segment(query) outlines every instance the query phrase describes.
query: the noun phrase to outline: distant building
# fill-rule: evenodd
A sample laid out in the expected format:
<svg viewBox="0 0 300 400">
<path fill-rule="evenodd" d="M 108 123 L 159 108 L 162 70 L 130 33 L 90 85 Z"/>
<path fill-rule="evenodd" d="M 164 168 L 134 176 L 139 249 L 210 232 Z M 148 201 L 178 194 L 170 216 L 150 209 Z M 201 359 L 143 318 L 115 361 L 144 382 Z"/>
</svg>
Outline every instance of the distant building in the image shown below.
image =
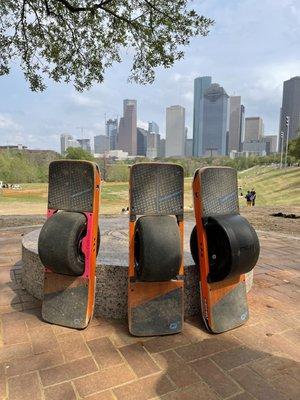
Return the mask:
<svg viewBox="0 0 300 400">
<path fill-rule="evenodd" d="M 185 141 L 185 156 L 188 157 L 192 157 L 193 155 L 193 139 L 189 138 L 186 138 Z"/>
<path fill-rule="evenodd" d="M 202 155 L 202 151 L 203 143 L 202 145 L 203 133 L 203 111 L 204 97 L 204 93 L 212 83 L 212 78 L 209 76 L 205 76 L 203 77 L 199 77 L 194 80 L 194 98 L 193 121 L 193 154 L 196 158 Z"/>
<path fill-rule="evenodd" d="M 245 118 L 245 109 L 241 102 L 241 96 L 230 96 L 229 101 L 229 124 L 228 147 L 228 152 L 233 151 L 231 150 L 241 151 L 242 147 L 242 141 L 244 140 Z"/>
<path fill-rule="evenodd" d="M 154 158 L 158 157 L 158 151 L 160 143 L 160 135 L 155 133 L 148 133 L 147 138 L 147 149 L 146 156 L 149 158 Z"/>
<path fill-rule="evenodd" d="M 241 105 L 241 138 L 240 149 L 242 149 L 242 144 L 245 139 L 245 106 L 243 105 Z"/>
<path fill-rule="evenodd" d="M 90 139 L 77 139 L 78 142 L 81 148 L 86 151 L 90 153 L 91 153 L 91 146 Z"/>
<path fill-rule="evenodd" d="M 137 155 L 140 156 L 146 156 L 147 150 L 147 139 L 148 131 L 142 128 L 138 127 L 137 130 Z"/>
<path fill-rule="evenodd" d="M 75 148 L 80 147 L 81 147 L 79 142 L 75 139 L 74 139 L 72 135 L 68 134 L 61 134 L 60 138 L 61 148 L 61 154 L 64 155 L 69 147 Z"/>
<path fill-rule="evenodd" d="M 236 150 L 232 150 L 229 154 L 229 156 L 232 160 L 233 159 L 240 157 L 246 157 L 246 158 L 250 156 L 251 154 L 251 153 L 247 151 L 243 151 L 237 152 Z"/>
<path fill-rule="evenodd" d="M 110 137 L 109 138 L 109 149 L 113 150 L 117 148 L 118 129 L 118 119 L 108 119 L 106 122 L 106 136 Z"/>
<path fill-rule="evenodd" d="M 159 127 L 157 123 L 153 121 L 151 122 L 149 122 L 148 125 L 148 132 L 151 133 L 159 134 Z"/>
<path fill-rule="evenodd" d="M 224 88 L 219 85 L 214 83 L 204 92 L 203 109 L 202 148 L 201 155 L 205 156 L 226 155 L 227 149 L 227 143 L 229 119 L 228 120 L 229 97 Z"/>
<path fill-rule="evenodd" d="M 123 116 L 120 120 L 119 126 L 118 143 L 118 148 L 126 152 L 131 156 L 137 155 L 137 100 L 131 100 L 127 99 L 123 101 Z"/>
<path fill-rule="evenodd" d="M 247 117 L 245 120 L 245 137 L 244 141 L 248 141 L 257 140 L 261 139 L 264 135 L 264 125 L 263 121 L 261 117 Z"/>
<path fill-rule="evenodd" d="M 110 150 L 110 139 L 108 136 L 104 135 L 96 135 L 98 136 L 94 136 L 94 152 L 97 154 L 103 154 L 108 151 Z"/>
<path fill-rule="evenodd" d="M 282 104 L 280 116 L 280 123 L 279 142 L 278 149 L 281 149 L 281 140 L 280 133 L 283 132 L 284 134 L 284 149 L 285 145 L 287 133 L 286 120 L 286 116 L 290 116 L 289 133 L 289 140 L 293 139 L 300 135 L 299 128 L 300 130 L 300 76 L 296 76 L 286 81 L 284 81 L 283 88 Z"/>
<path fill-rule="evenodd" d="M 21 144 L 16 144 L 18 145 L 10 145 L 0 146 L 0 150 L 24 150 L 28 149 L 28 147 Z"/>
<path fill-rule="evenodd" d="M 181 157 L 185 155 L 185 108 L 179 105 L 175 105 L 167 108 L 166 111 L 166 157 L 177 156 Z"/>
<path fill-rule="evenodd" d="M 278 142 L 278 136 L 276 135 L 265 135 L 264 138 L 266 142 L 266 149 L 267 155 L 269 154 L 273 154 L 278 152 L 277 148 Z"/>
<path fill-rule="evenodd" d="M 266 141 L 263 139 L 265 138 L 262 138 L 258 140 L 245 140 L 243 144 L 243 150 L 244 152 L 248 152 L 249 156 L 251 154 L 253 155 L 264 156 L 267 154 L 266 147 Z"/>
<path fill-rule="evenodd" d="M 165 148 L 166 146 L 166 140 L 161 138 L 159 144 L 157 156 L 160 158 L 165 158 L 166 156 Z"/>
<path fill-rule="evenodd" d="M 110 150 L 110 151 L 106 153 L 106 156 L 110 158 L 113 158 L 119 160 L 124 160 L 128 158 L 128 152 L 125 152 L 121 150 Z"/>
</svg>

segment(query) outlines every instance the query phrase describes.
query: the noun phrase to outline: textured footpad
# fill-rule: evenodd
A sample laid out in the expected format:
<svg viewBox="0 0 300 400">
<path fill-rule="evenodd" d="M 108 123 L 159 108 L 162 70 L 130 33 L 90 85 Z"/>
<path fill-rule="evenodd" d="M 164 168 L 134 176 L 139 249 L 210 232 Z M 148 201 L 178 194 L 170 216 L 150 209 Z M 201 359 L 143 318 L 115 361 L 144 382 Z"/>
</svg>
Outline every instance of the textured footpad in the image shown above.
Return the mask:
<svg viewBox="0 0 300 400">
<path fill-rule="evenodd" d="M 78 278 L 64 275 L 60 275 L 49 272 L 45 272 L 44 292 L 44 296 L 42 308 L 42 316 L 44 320 L 58 325 L 67 326 L 73 328 L 82 329 L 86 327 L 88 323 L 87 318 L 88 288 L 88 280 L 83 278 Z"/>
<path fill-rule="evenodd" d="M 66 160 L 68 161 L 56 161 L 51 163 L 49 169 L 49 173 L 48 208 L 71 211 L 79 211 L 93 212 L 93 206 L 94 174 L 94 168 L 92 163 Z"/>
<path fill-rule="evenodd" d="M 183 325 L 183 287 L 176 287 L 169 291 L 169 292 L 158 295 L 138 305 L 132 306 L 129 311 L 130 315 L 130 333 L 136 336 L 142 336 L 163 335 L 174 334 L 182 331 Z M 133 290 L 144 290 L 144 287 L 138 287 L 139 283 L 132 286 Z"/>
<path fill-rule="evenodd" d="M 132 166 L 130 178 L 130 193 L 131 215 L 179 215 L 183 213 L 183 171 L 182 167 L 174 164 L 144 163 Z"/>
<path fill-rule="evenodd" d="M 203 217 L 230 214 L 239 214 L 239 207 L 237 187 L 237 174 L 235 169 L 223 167 L 214 168 L 208 167 L 202 169 L 198 174 L 201 180 L 201 198 L 203 210 Z"/>
</svg>

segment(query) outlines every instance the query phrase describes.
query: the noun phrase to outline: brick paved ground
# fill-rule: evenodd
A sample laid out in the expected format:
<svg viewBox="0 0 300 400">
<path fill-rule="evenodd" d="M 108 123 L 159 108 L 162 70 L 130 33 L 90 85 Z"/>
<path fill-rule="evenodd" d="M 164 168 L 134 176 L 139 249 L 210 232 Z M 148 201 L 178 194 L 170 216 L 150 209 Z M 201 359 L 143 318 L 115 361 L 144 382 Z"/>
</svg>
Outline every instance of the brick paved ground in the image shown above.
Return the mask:
<svg viewBox="0 0 300 400">
<path fill-rule="evenodd" d="M 60 400 L 86 399 L 91 400 L 136 400 L 153 399 L 176 400 L 212 400 L 223 399 L 246 400 L 280 400 L 287 399 L 298 400 L 300 396 L 300 348 L 299 344 L 300 324 L 299 289 L 300 239 L 271 233 L 260 233 L 262 249 L 260 259 L 255 271 L 255 284 L 249 296 L 251 317 L 246 326 L 222 335 L 209 335 L 204 329 L 198 316 L 186 322 L 183 333 L 175 336 L 141 339 L 130 337 L 127 331 L 126 322 L 111 322 L 96 318 L 85 331 L 76 331 L 43 323 L 40 318 L 40 303 L 23 291 L 20 285 L 20 268 L 21 234 L 32 229 L 10 229 L 0 231 L 0 399 L 21 400 L 51 399 Z"/>
</svg>

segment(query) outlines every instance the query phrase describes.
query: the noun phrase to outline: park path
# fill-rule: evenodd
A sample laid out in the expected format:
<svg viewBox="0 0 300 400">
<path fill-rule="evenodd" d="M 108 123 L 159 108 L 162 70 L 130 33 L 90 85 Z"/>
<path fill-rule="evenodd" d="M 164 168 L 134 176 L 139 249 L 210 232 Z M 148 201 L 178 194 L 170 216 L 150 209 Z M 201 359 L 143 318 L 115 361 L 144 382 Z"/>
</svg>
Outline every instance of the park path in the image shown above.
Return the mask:
<svg viewBox="0 0 300 400">
<path fill-rule="evenodd" d="M 95 318 L 86 330 L 78 331 L 47 324 L 40 319 L 40 303 L 24 291 L 21 286 L 21 235 L 30 231 L 32 227 L 0 229 L 0 399 L 19 400 L 73 400 L 77 399 L 100 400 L 140 400 L 153 399 L 176 400 L 219 400 L 223 399 L 244 400 L 298 400 L 300 392 L 300 311 L 299 307 L 300 265 L 300 238 L 271 232 L 259 232 L 261 247 L 261 255 L 254 274 L 254 285 L 249 295 L 250 319 L 245 326 L 221 335 L 211 335 L 205 331 L 199 317 L 187 320 L 182 334 L 172 336 L 141 339 L 132 337 L 128 334 L 126 321 L 111 321 Z"/>
</svg>

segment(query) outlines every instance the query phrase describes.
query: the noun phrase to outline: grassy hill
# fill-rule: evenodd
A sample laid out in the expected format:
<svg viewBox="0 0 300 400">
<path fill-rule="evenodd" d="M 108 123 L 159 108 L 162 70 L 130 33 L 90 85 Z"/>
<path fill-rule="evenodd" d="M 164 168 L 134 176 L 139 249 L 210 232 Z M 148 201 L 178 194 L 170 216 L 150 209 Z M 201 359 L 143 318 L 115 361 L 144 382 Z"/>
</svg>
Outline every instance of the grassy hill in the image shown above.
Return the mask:
<svg viewBox="0 0 300 400">
<path fill-rule="evenodd" d="M 272 167 L 268 167 L 256 166 L 238 173 L 239 185 L 242 189 L 242 193 L 245 195 L 247 191 L 255 188 L 257 195 L 257 206 L 292 206 L 296 205 L 300 206 L 300 168 L 290 168 L 286 170 L 282 170 Z M 8 215 L 27 214 L 43 214 L 46 212 L 47 192 L 47 184 L 43 183 L 21 184 L 22 190 L 4 189 L 0 190 L 0 214 Z M 101 214 L 120 213 L 121 209 L 128 206 L 128 182 L 106 182 L 102 184 L 101 193 Z M 192 194 L 192 178 L 185 178 L 185 207 L 190 210 L 193 205 Z M 240 196 L 240 206 L 246 205 L 245 199 Z"/>
<path fill-rule="evenodd" d="M 242 189 L 242 193 L 245 195 L 247 191 L 254 188 L 257 194 L 256 204 L 259 206 L 286 205 L 300 205 L 300 167 L 293 167 L 286 169 L 280 169 L 269 166 L 256 166 L 249 169 L 239 172 L 238 176 L 239 178 L 239 185 Z"/>
</svg>

